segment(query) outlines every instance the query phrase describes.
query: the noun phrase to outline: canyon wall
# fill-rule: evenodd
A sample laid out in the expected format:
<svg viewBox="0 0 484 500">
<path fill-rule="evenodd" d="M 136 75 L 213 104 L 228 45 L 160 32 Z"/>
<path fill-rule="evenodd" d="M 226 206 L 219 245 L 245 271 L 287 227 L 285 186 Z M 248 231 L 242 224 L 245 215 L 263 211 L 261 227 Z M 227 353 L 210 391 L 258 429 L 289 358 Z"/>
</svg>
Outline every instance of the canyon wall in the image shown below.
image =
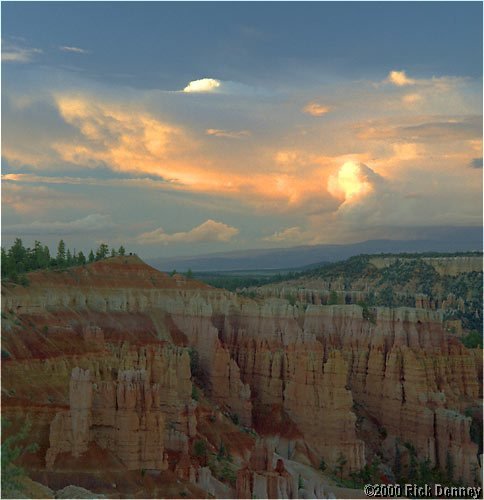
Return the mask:
<svg viewBox="0 0 484 500">
<path fill-rule="evenodd" d="M 189 348 L 197 350 L 200 376 L 209 399 L 236 417 L 243 426 L 255 426 L 261 435 L 274 439 L 279 456 L 317 465 L 322 458 L 333 469 L 344 456 L 346 473 L 363 468 L 368 450 L 356 431 L 358 406 L 381 428 L 381 449 L 391 464 L 397 443 L 411 442 L 419 456 L 444 469 L 448 454 L 455 465 L 455 476 L 470 484 L 477 465 L 477 446 L 470 440 L 470 419 L 464 415 L 466 408 L 479 403 L 480 391 L 479 357 L 444 331 L 440 312 L 408 308 L 377 308 L 373 319 L 365 319 L 360 306 L 291 306 L 286 300 L 270 298 L 255 301 L 184 280 L 168 277 L 131 258 L 116 261 L 114 270 L 105 263 L 62 273 L 34 273 L 29 287 L 12 286 L 3 289 L 2 309 L 5 315 L 22 319 L 25 329 L 20 336 L 14 323 L 7 324 L 5 348 L 11 357 L 2 365 L 3 386 L 16 394 L 6 401 L 7 405 L 26 405 L 52 398 L 49 445 L 46 452 L 47 466 L 54 467 L 59 454 L 82 455 L 91 442 L 110 451 L 130 469 L 163 469 L 165 448 L 187 453 L 187 442 L 197 434 L 196 405 L 192 397 Z M 241 490 L 251 487 L 254 469 L 240 477 Z M 276 478 L 277 487 L 289 492 L 291 484 Z M 62 353 L 48 347 L 53 340 L 63 346 Z M 277 477 L 286 477 L 281 465 Z"/>
</svg>

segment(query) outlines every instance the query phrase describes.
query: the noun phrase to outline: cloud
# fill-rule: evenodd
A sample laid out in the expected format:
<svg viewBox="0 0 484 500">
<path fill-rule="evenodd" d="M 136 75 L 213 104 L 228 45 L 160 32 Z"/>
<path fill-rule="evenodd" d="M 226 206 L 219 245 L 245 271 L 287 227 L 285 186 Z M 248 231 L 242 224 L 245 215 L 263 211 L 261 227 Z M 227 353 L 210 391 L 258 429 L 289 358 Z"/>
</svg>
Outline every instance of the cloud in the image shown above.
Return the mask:
<svg viewBox="0 0 484 500">
<path fill-rule="evenodd" d="M 37 48 L 22 47 L 22 46 L 16 44 L 12 44 L 7 42 L 8 43 L 3 44 L 1 58 L 2 62 L 23 63 L 27 63 L 31 62 L 36 55 L 42 53 L 42 50 Z"/>
<path fill-rule="evenodd" d="M 398 87 L 404 87 L 413 86 L 431 93 L 426 96 L 428 97 L 435 97 L 431 94 L 447 93 L 461 85 L 469 82 L 469 79 L 464 77 L 446 76 L 426 78 L 412 78 L 408 77 L 405 71 L 393 71 L 390 71 L 386 79 L 382 82 L 375 84 L 377 87 L 381 86 L 381 83 L 394 85 Z M 423 96 L 417 93 L 413 93 L 403 97 L 403 102 L 407 104 L 413 104 Z"/>
<path fill-rule="evenodd" d="M 86 54 L 90 52 L 86 50 L 78 47 L 72 46 L 61 46 L 60 45 L 59 50 L 66 52 L 76 53 L 81 54 Z"/>
<path fill-rule="evenodd" d="M 79 130 L 81 136 L 75 140 L 56 142 L 50 146 L 60 157 L 65 162 L 90 168 L 105 166 L 119 172 L 141 172 L 190 185 L 203 181 L 203 166 L 192 166 L 189 157 L 193 150 L 194 142 L 183 128 L 157 119 L 146 112 L 130 109 L 122 105 L 118 105 L 78 96 L 66 96 L 62 95 L 55 98 L 60 115 L 66 122 Z"/>
<path fill-rule="evenodd" d="M 261 170 L 256 169 L 265 159 L 256 157 L 252 169 L 247 169 L 247 155 L 223 154 L 219 150 L 207 151 L 209 144 L 202 145 L 192 137 L 186 129 L 160 119 L 142 110 L 82 96 L 58 95 L 55 99 L 59 113 L 66 123 L 78 130 L 78 136 L 67 141 L 56 141 L 48 149 L 58 154 L 57 164 L 72 164 L 85 168 L 108 168 L 115 171 L 156 176 L 163 179 L 167 188 L 174 190 L 209 193 L 238 198 L 261 209 L 268 209 L 280 211 L 291 205 L 301 204 L 304 199 L 322 193 L 324 181 L 317 169 L 324 168 L 317 156 L 312 155 L 316 161 L 308 163 L 303 174 L 294 169 L 289 173 L 290 166 L 275 164 L 269 153 L 265 153 L 269 162 Z M 240 138 L 249 132 L 215 129 L 208 130 L 216 137 Z M 7 150 L 7 159 L 15 157 Z"/>
<path fill-rule="evenodd" d="M 396 143 L 393 145 L 393 149 L 396 159 L 402 161 L 413 160 L 419 156 L 419 149 L 416 143 Z"/>
<path fill-rule="evenodd" d="M 302 242 L 305 240 L 305 236 L 300 227 L 294 226 L 295 227 L 290 227 L 278 232 L 277 231 L 271 235 L 266 237 L 262 238 L 264 241 L 277 242 Z"/>
<path fill-rule="evenodd" d="M 229 138 L 234 139 L 238 139 L 250 136 L 250 131 L 246 130 L 236 131 L 216 129 L 206 129 L 205 133 L 208 135 L 218 137 Z"/>
<path fill-rule="evenodd" d="M 39 183 L 63 185 L 103 186 L 114 187 L 121 187 L 126 186 L 156 189 L 163 189 L 170 185 L 170 181 L 165 181 L 161 179 L 155 179 L 148 177 L 120 178 L 113 178 L 83 177 L 61 176 L 41 176 L 33 174 L 25 174 L 3 174 L 1 177 L 3 181 L 11 181 L 19 183 Z"/>
<path fill-rule="evenodd" d="M 165 232 L 161 227 L 153 231 L 144 233 L 140 235 L 136 238 L 136 242 L 143 244 L 155 244 L 159 243 L 167 245 L 173 243 L 196 243 L 219 242 L 228 242 L 239 233 L 239 229 L 220 222 L 210 219 L 189 231 L 169 234 Z"/>
<path fill-rule="evenodd" d="M 397 86 L 401 86 L 414 85 L 416 82 L 416 80 L 407 77 L 405 71 L 390 71 L 390 72 L 386 80 L 386 82 L 391 83 Z"/>
<path fill-rule="evenodd" d="M 312 116 L 318 117 L 322 116 L 327 113 L 331 110 L 329 107 L 319 104 L 315 102 L 310 102 L 303 108 L 303 112 L 304 112 L 311 115 Z"/>
<path fill-rule="evenodd" d="M 365 140 L 387 140 L 413 142 L 443 142 L 476 139 L 482 137 L 482 117 L 478 116 L 462 116 L 460 117 L 428 117 L 428 119 L 434 118 L 435 121 L 422 121 L 405 125 L 393 126 L 384 121 L 367 123 L 363 125 L 359 126 L 358 138 Z M 414 118 L 414 122 L 419 118 Z"/>
<path fill-rule="evenodd" d="M 482 169 L 483 167 L 483 159 L 481 156 L 480 158 L 476 158 L 472 159 L 470 163 L 470 167 L 477 169 Z"/>
<path fill-rule="evenodd" d="M 334 197 L 343 199 L 345 203 L 354 203 L 374 191 L 376 185 L 381 183 L 382 177 L 375 173 L 371 168 L 364 164 L 350 161 L 343 164 L 336 174 L 331 175 L 328 180 L 328 190 Z"/>
<path fill-rule="evenodd" d="M 421 94 L 417 93 L 410 93 L 412 94 L 407 94 L 402 97 L 402 102 L 407 105 L 414 105 L 422 101 L 423 100 L 423 96 Z"/>
<path fill-rule="evenodd" d="M 25 214 L 30 216 L 54 210 L 63 210 L 67 206 L 74 204 L 76 208 L 91 209 L 96 205 L 95 201 L 86 197 L 73 193 L 65 193 L 61 191 L 44 186 L 30 186 L 20 185 L 9 180 L 4 180 L 2 176 L 2 208 L 9 208 L 20 214 Z"/>
<path fill-rule="evenodd" d="M 221 84 L 220 80 L 209 78 L 204 78 L 197 80 L 191 81 L 183 90 L 183 92 L 188 93 L 204 93 L 215 92 L 220 88 Z"/>
<path fill-rule="evenodd" d="M 234 81 L 223 81 L 212 78 L 205 78 L 191 81 L 181 92 L 183 93 L 202 94 L 218 94 L 244 96 L 248 97 L 267 96 L 267 90 L 256 88 L 246 84 Z"/>
<path fill-rule="evenodd" d="M 1 227 L 4 234 L 17 235 L 38 235 L 42 234 L 59 235 L 86 233 L 102 231 L 116 227 L 109 215 L 92 214 L 80 219 L 67 222 L 45 222 L 35 221 L 30 223 L 10 225 Z"/>
</svg>

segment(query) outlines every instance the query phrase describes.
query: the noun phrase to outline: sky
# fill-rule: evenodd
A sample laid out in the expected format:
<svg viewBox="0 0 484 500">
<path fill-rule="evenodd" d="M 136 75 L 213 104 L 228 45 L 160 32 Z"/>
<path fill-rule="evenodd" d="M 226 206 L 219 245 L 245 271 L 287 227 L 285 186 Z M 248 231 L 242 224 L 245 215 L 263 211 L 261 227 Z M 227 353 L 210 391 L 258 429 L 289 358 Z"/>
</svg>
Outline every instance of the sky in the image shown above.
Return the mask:
<svg viewBox="0 0 484 500">
<path fill-rule="evenodd" d="M 426 237 L 447 227 L 482 227 L 482 2 L 2 2 L 2 245 L 8 247 L 19 236 L 27 246 L 38 240 L 54 249 L 61 237 L 69 248 L 86 251 L 104 242 L 115 248 L 121 245 L 143 257 L 195 255 L 239 249 L 284 247 L 326 243 L 350 243 L 377 238 L 408 239 Z"/>
</svg>

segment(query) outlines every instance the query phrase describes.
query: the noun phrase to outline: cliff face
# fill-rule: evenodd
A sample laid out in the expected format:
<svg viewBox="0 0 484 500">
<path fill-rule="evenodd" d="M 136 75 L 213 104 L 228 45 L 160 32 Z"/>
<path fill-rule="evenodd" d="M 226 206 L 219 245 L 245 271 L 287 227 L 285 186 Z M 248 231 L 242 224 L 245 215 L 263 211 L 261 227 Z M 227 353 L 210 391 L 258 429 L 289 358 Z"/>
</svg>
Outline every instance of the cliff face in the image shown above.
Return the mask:
<svg viewBox="0 0 484 500">
<path fill-rule="evenodd" d="M 328 350 L 337 345 L 348 364 L 348 382 L 356 403 L 364 407 L 377 421 L 387 441 L 410 442 L 416 448 L 418 455 L 429 459 L 432 464 L 444 468 L 446 462 L 445 455 L 449 452 L 455 467 L 455 477 L 461 477 L 470 482 L 474 477 L 474 469 L 478 468 L 477 455 L 477 445 L 470 440 L 471 419 L 462 415 L 466 407 L 476 404 L 479 400 L 479 385 L 478 367 L 473 353 L 443 330 L 441 314 L 428 311 L 406 308 L 391 309 L 385 308 L 378 309 L 375 323 L 363 320 L 359 306 L 331 306 L 322 309 L 310 307 L 306 313 L 305 330 L 314 334 Z"/>
<path fill-rule="evenodd" d="M 46 455 L 47 468 L 54 468 L 57 454 L 69 452 L 76 458 L 88 450 L 89 443 L 93 442 L 114 454 L 129 470 L 162 469 L 165 436 L 173 427 L 165 426 L 165 418 L 179 433 L 189 438 L 196 434 L 196 422 L 189 418 L 191 408 L 189 404 L 191 393 L 189 358 L 187 352 L 168 346 L 164 348 L 145 348 L 133 350 L 124 345 L 112 357 L 102 358 L 89 369 L 73 368 L 71 376 L 69 390 L 69 409 L 56 413 L 50 427 L 49 448 Z"/>
<path fill-rule="evenodd" d="M 463 415 L 466 408 L 480 401 L 480 358 L 444 331 L 440 312 L 408 308 L 378 308 L 373 319 L 364 319 L 361 306 L 292 306 L 285 300 L 269 298 L 256 302 L 177 277 L 171 278 L 150 268 L 134 257 L 114 259 L 58 273 L 32 273 L 29 287 L 10 286 L 3 289 L 2 309 L 5 317 L 3 349 L 9 354 L 2 367 L 4 413 L 30 410 L 34 416 L 47 468 L 54 471 L 64 456 L 82 457 L 93 445 L 109 452 L 129 470 L 170 468 L 184 480 L 228 494 L 226 489 L 197 464 L 192 449 L 195 438 L 199 440 L 200 413 L 192 396 L 191 368 L 196 371 L 211 402 L 248 428 L 252 426 L 272 442 L 279 457 L 318 466 L 322 458 L 333 469 L 344 456 L 346 473 L 364 467 L 369 450 L 359 436 L 355 408 L 364 407 L 366 416 L 380 427 L 380 450 L 391 465 L 398 443 L 412 443 L 419 456 L 444 469 L 449 455 L 455 467 L 455 476 L 471 483 L 477 462 L 477 447 L 470 439 L 470 419 Z M 260 490 L 296 495 L 283 463 L 260 479 L 261 468 L 250 464 L 240 450 L 242 472 L 237 478 L 237 490 L 254 493 L 255 480 L 267 484 Z M 194 349 L 199 355 L 190 359 L 189 349 Z"/>
</svg>

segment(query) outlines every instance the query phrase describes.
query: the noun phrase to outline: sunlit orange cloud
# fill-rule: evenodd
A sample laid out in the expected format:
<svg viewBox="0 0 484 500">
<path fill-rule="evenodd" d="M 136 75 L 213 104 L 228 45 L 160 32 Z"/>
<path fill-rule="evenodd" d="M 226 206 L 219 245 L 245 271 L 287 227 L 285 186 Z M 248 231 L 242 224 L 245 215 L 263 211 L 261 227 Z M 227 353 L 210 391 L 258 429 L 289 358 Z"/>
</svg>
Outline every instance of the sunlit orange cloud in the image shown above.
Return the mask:
<svg viewBox="0 0 484 500">
<path fill-rule="evenodd" d="M 413 106 L 423 101 L 423 95 L 418 93 L 410 93 L 412 94 L 407 94 L 402 97 L 402 101 L 405 105 L 412 106 Z"/>
<path fill-rule="evenodd" d="M 76 164 L 93 167 L 103 164 L 115 170 L 129 172 L 142 172 L 156 175 L 168 179 L 176 179 L 185 184 L 191 184 L 202 180 L 202 171 L 186 164 L 184 155 L 195 147 L 194 140 L 187 135 L 183 129 L 159 121 L 145 113 L 122 109 L 121 107 L 94 101 L 81 97 L 71 97 L 59 96 L 56 100 L 61 115 L 66 122 L 78 128 L 84 139 L 83 143 L 59 142 L 52 146 L 64 160 Z"/>
<path fill-rule="evenodd" d="M 17 166 L 25 165 L 40 166 L 45 163 L 46 158 L 42 157 L 37 153 L 31 152 L 24 148 L 20 150 L 20 149 L 6 145 L 2 145 L 2 156 L 7 159 L 10 164 Z"/>
<path fill-rule="evenodd" d="M 413 160 L 419 156 L 419 151 L 424 148 L 420 145 L 413 143 L 398 143 L 393 145 L 393 149 L 394 153 L 396 159 L 400 161 L 409 160 Z"/>
<path fill-rule="evenodd" d="M 316 102 L 310 102 L 304 106 L 303 111 L 304 112 L 311 115 L 312 116 L 319 117 L 324 115 L 331 111 L 332 110 L 328 106 L 322 105 Z"/>
<path fill-rule="evenodd" d="M 244 161 L 240 158 L 220 158 L 202 153 L 201 139 L 195 139 L 192 133 L 182 127 L 162 122 L 145 112 L 139 112 L 111 104 L 81 97 L 57 96 L 56 101 L 61 115 L 65 121 L 78 129 L 82 137 L 78 142 L 58 142 L 52 146 L 64 161 L 84 166 L 93 167 L 104 165 L 118 171 L 156 175 L 170 181 L 169 188 L 174 189 L 235 196 L 250 203 L 258 198 L 277 200 L 286 204 L 297 204 L 311 196 L 324 195 L 327 175 L 325 171 L 331 164 L 331 159 L 314 157 L 309 160 L 314 164 L 302 169 L 283 168 L 282 164 L 292 163 L 296 168 L 301 159 L 281 152 L 263 172 L 252 171 L 250 166 L 230 168 Z"/>
<path fill-rule="evenodd" d="M 391 83 L 397 86 L 399 86 L 414 85 L 417 81 L 407 76 L 405 71 L 391 71 L 388 76 L 387 78 L 387 82 Z"/>
<path fill-rule="evenodd" d="M 346 203 L 351 203 L 366 196 L 373 191 L 373 186 L 365 170 L 371 170 L 363 164 L 352 161 L 345 162 L 336 174 L 329 177 L 328 182 L 328 191 L 334 196 L 338 198 L 343 198 Z"/>
<path fill-rule="evenodd" d="M 482 139 L 477 139 L 473 140 L 469 140 L 468 143 L 470 147 L 474 152 L 479 153 L 482 155 L 483 149 L 483 143 Z"/>
</svg>

